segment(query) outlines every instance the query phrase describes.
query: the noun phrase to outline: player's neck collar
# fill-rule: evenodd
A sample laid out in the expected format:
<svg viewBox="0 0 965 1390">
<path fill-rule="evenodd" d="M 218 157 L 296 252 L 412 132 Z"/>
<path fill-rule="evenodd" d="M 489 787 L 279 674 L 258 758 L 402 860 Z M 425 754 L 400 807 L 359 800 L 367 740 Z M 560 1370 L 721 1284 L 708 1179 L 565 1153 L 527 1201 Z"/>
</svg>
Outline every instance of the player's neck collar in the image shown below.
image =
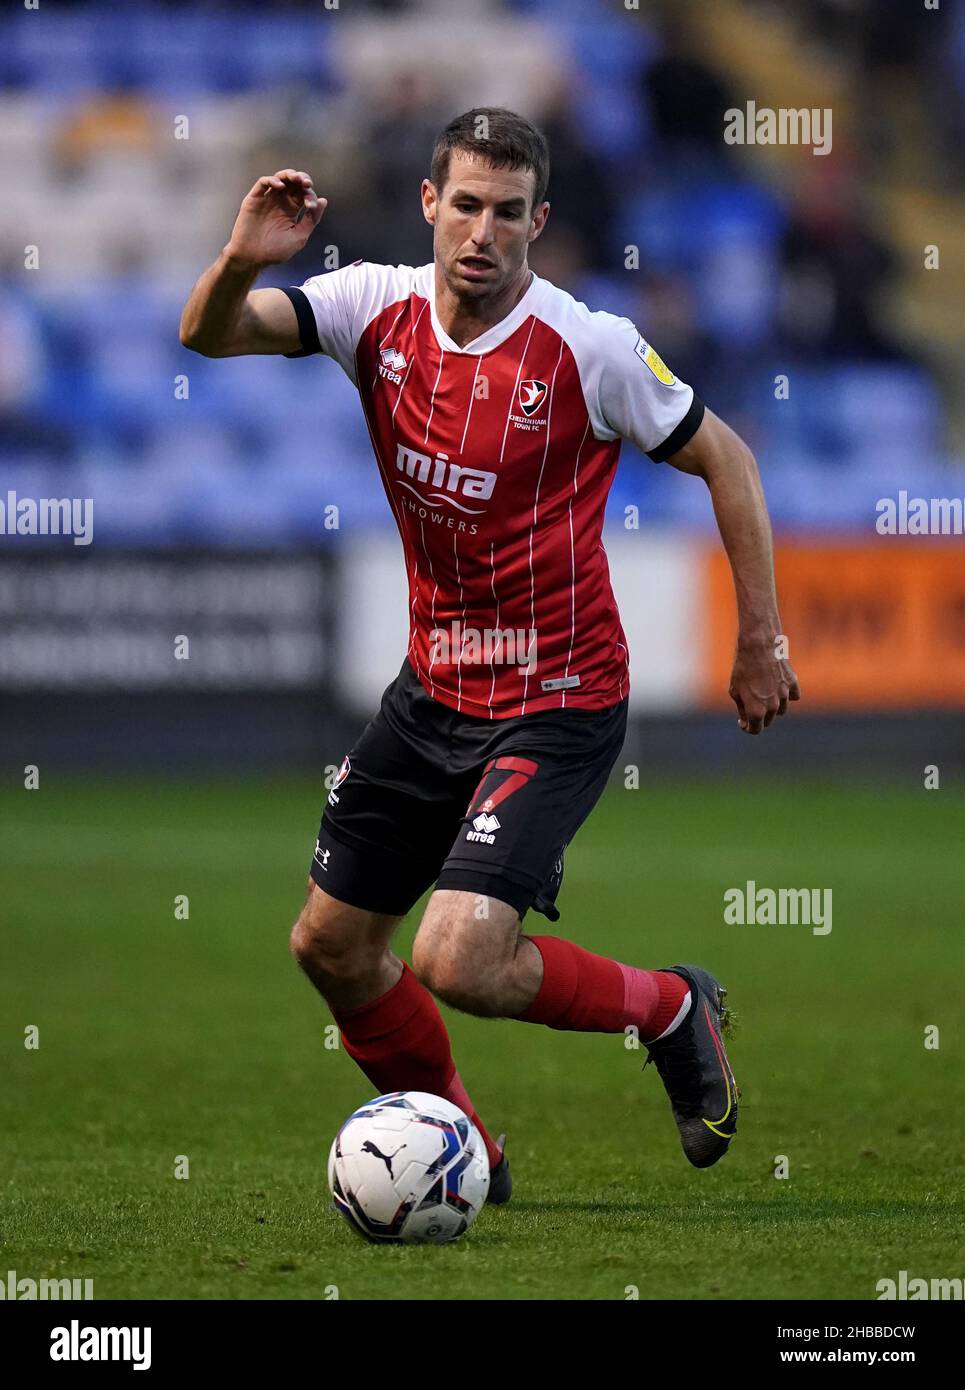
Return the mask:
<svg viewBox="0 0 965 1390">
<path fill-rule="evenodd" d="M 530 314 L 540 280 L 534 272 L 530 271 L 530 282 L 522 296 L 510 312 L 503 318 L 465 345 L 460 346 L 446 333 L 437 315 L 435 297 L 435 266 L 429 265 L 429 296 L 432 327 L 440 347 L 447 352 L 481 355 L 499 346 L 509 338 Z"/>
</svg>

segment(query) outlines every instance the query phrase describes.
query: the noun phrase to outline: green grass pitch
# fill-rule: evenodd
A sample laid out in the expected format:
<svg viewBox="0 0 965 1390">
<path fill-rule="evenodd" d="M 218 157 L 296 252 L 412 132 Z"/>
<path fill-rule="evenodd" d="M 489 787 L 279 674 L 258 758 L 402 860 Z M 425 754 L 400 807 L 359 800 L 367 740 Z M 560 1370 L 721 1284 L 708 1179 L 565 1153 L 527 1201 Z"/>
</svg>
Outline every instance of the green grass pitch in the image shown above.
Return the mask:
<svg viewBox="0 0 965 1390">
<path fill-rule="evenodd" d="M 323 790 L 310 780 L 60 783 L 48 776 L 37 791 L 3 791 L 0 863 L 0 1276 L 93 1278 L 95 1298 L 326 1298 L 401 1298 L 624 1299 L 629 1285 L 643 1298 L 874 1298 L 878 1278 L 962 1276 L 961 1116 L 965 1113 L 962 982 L 965 973 L 963 807 L 953 792 L 829 783 L 674 783 L 610 790 L 568 851 L 559 935 L 641 966 L 702 962 L 722 977 L 741 1023 L 730 1048 L 744 1100 L 739 1138 L 722 1164 L 702 1174 L 685 1163 L 657 1074 L 619 1037 L 577 1035 L 446 1012 L 462 1076 L 492 1132 L 508 1131 L 517 1194 L 508 1208 L 485 1210 L 467 1237 L 449 1247 L 369 1248 L 329 1210 L 323 1166 L 334 1129 L 371 1089 L 344 1053 L 323 1046 L 328 1014 L 288 957 L 287 932 L 300 903 Z M 723 891 L 753 878 L 760 885 L 832 888 L 834 930 L 821 938 L 804 926 L 724 925 Z M 925 1028 L 939 1025 L 940 1048 L 925 1049 Z M 175 920 L 174 900 L 188 895 L 189 920 Z M 189 1180 L 175 1180 L 177 1156 L 189 1157 Z M 790 1178 L 774 1178 L 776 1156 L 788 1157 Z M 24 1048 L 27 1026 L 39 1027 L 39 1049 Z M 416 916 L 398 942 L 406 954 Z"/>
</svg>

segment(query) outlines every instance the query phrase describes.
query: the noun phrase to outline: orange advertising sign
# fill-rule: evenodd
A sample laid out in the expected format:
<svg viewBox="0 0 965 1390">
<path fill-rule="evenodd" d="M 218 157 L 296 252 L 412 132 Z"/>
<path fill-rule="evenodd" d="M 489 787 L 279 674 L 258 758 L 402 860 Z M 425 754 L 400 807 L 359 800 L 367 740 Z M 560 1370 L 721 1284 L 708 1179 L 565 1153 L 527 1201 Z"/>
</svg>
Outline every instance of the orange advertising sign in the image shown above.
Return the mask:
<svg viewBox="0 0 965 1390">
<path fill-rule="evenodd" d="M 801 681 L 804 710 L 866 710 L 930 707 L 965 707 L 965 546 L 960 542 L 895 540 L 856 543 L 779 542 L 775 557 L 782 626 L 789 643 L 789 659 Z M 707 551 L 704 589 L 707 651 L 702 704 L 713 707 L 725 705 L 736 635 L 736 609 L 729 563 L 718 545 Z"/>
</svg>

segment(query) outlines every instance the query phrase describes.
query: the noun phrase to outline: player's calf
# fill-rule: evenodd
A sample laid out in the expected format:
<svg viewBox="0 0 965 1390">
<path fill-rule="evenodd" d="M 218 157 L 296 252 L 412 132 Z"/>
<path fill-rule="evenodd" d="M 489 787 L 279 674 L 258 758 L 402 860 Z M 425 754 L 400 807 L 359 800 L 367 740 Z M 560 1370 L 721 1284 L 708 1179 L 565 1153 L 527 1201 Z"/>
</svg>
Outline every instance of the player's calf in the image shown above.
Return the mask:
<svg viewBox="0 0 965 1390">
<path fill-rule="evenodd" d="M 502 1147 L 492 1139 L 474 1108 L 456 1068 L 446 1027 L 434 999 L 414 973 L 389 950 L 389 939 L 400 918 L 359 910 L 328 895 L 312 881 L 308 899 L 291 932 L 291 949 L 296 960 L 327 1001 L 339 1030 L 341 1046 L 363 1071 L 376 1094 L 409 1090 L 425 1091 L 456 1103 L 472 1120 L 482 1135 L 493 1172 L 492 1202 L 508 1201 L 512 1184 Z"/>
</svg>

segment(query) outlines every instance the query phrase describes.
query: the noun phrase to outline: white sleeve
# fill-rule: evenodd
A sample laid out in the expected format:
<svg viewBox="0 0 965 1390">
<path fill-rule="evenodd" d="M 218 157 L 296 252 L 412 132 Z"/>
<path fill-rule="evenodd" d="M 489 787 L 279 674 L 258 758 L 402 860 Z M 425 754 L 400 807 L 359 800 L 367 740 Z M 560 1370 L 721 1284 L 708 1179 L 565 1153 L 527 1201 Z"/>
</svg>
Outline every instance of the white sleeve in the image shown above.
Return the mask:
<svg viewBox="0 0 965 1390">
<path fill-rule="evenodd" d="M 594 384 L 598 417 L 594 422 L 596 432 L 604 438 L 627 438 L 656 462 L 664 461 L 686 444 L 700 426 L 705 408 L 690 386 L 678 380 L 629 319 L 601 313 L 593 316 L 599 321 L 595 347 L 599 366 Z"/>
<path fill-rule="evenodd" d="M 299 286 L 284 289 L 295 309 L 301 340 L 301 350 L 287 355 L 294 358 L 322 352 L 336 361 L 356 385 L 355 353 L 358 342 L 368 323 L 389 303 L 407 296 L 415 272 L 411 267 L 382 265 L 358 260 L 347 267 L 310 277 Z"/>
</svg>

